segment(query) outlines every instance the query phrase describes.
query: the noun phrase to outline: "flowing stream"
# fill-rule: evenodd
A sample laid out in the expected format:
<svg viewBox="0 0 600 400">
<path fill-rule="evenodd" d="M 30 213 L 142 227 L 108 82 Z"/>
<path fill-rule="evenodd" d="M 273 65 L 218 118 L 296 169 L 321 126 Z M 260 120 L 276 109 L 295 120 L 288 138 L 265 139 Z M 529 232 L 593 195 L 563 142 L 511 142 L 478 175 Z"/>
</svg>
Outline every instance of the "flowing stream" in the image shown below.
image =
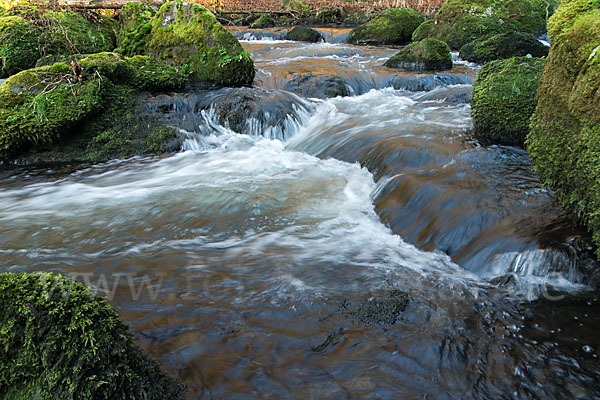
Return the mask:
<svg viewBox="0 0 600 400">
<path fill-rule="evenodd" d="M 181 153 L 166 156 L 140 157 L 86 166 L 70 165 L 0 170 L 0 263 L 3 271 L 52 271 L 71 275 L 105 295 L 129 324 L 144 349 L 162 361 L 165 368 L 187 384 L 191 398 L 441 399 L 446 398 L 599 398 L 600 392 L 598 270 L 588 235 L 563 212 L 535 174 L 525 151 L 510 147 L 480 147 L 470 136 L 470 97 L 477 66 L 458 62 L 452 71 L 436 74 L 401 73 L 381 66 L 396 50 L 331 43 L 311 44 L 281 41 L 273 34 L 260 40 L 243 40 L 258 68 L 255 88 L 227 89 L 160 95 L 150 100 L 186 138 Z M 335 75 L 343 79 L 352 95 L 323 100 L 303 98 L 284 90 L 304 73 Z M 219 118 L 218 105 L 245 96 L 255 99 L 237 130 Z M 332 41 L 345 31 L 331 31 Z"/>
</svg>

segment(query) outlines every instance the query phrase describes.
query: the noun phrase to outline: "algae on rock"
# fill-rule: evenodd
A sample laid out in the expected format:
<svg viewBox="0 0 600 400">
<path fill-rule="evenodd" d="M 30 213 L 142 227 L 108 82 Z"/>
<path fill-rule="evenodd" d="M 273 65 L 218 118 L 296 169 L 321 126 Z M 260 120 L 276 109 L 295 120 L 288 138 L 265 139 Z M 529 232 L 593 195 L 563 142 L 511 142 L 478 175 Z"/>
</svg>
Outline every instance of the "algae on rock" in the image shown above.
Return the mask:
<svg viewBox="0 0 600 400">
<path fill-rule="evenodd" d="M 366 23 L 351 30 L 348 36 L 347 42 L 353 44 L 388 45 L 401 45 L 410 42 L 414 31 L 424 20 L 416 10 L 408 8 L 392 8 L 384 11 Z"/>
<path fill-rule="evenodd" d="M 118 399 L 178 400 L 184 398 L 184 387 L 161 370 L 159 363 L 145 354 L 135 345 L 131 335 L 119 316 L 104 298 L 97 297 L 85 286 L 65 277 L 48 273 L 1 273 L 0 278 L 0 348 L 0 397 L 14 400 L 47 399 L 54 398 L 64 400 Z"/>
<path fill-rule="evenodd" d="M 600 0 L 563 0 L 560 6 L 548 23 L 548 33 L 552 40 L 552 45 L 539 86 L 537 107 L 531 121 L 531 132 L 527 140 L 527 149 L 536 168 L 546 184 L 554 189 L 557 197 L 591 230 L 595 242 L 599 247 L 597 254 L 600 258 L 600 106 L 600 18 Z"/>
<path fill-rule="evenodd" d="M 529 131 L 529 122 L 536 106 L 536 94 L 539 80 L 544 69 L 545 60 L 540 58 L 516 57 L 510 59 L 493 61 L 487 64 L 479 71 L 477 79 L 473 87 L 472 115 L 476 138 L 485 145 L 496 144 L 522 146 Z"/>
<path fill-rule="evenodd" d="M 462 59 L 477 63 L 484 63 L 498 59 L 502 59 L 520 56 L 545 57 L 548 53 L 549 48 L 543 44 L 532 34 L 520 32 L 510 32 L 476 40 L 461 47 L 459 55 Z"/>
<path fill-rule="evenodd" d="M 421 41 L 412 43 L 407 46 L 395 55 L 386 61 L 384 65 L 388 67 L 396 68 L 400 68 L 412 71 L 439 71 L 451 69 L 453 65 L 451 54 L 447 44 L 436 39 L 428 38 Z"/>
</svg>

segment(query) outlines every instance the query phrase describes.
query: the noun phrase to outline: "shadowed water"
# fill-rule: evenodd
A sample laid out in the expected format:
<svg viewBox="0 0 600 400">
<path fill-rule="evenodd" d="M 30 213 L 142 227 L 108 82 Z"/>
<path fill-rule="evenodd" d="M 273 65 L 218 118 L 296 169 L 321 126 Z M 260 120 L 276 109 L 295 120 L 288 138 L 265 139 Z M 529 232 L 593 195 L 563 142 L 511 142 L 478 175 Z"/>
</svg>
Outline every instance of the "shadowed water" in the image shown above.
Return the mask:
<svg viewBox="0 0 600 400">
<path fill-rule="evenodd" d="M 252 53 L 259 71 L 255 89 L 234 89 L 155 96 L 149 100 L 186 139 L 181 154 L 135 158 L 96 165 L 1 171 L 0 178 L 0 258 L 4 271 L 50 270 L 75 276 L 105 294 L 128 322 L 145 349 L 162 360 L 166 368 L 188 384 L 190 398 L 474 398 L 594 398 L 600 394 L 597 330 L 600 326 L 595 270 L 588 236 L 563 213 L 539 182 L 524 151 L 507 147 L 480 148 L 469 136 L 472 69 L 461 65 L 441 75 L 401 73 L 379 66 L 394 50 L 338 45 L 264 41 L 243 42 Z M 293 70 L 339 75 L 351 86 L 354 96 L 327 100 L 305 99 L 281 91 Z M 236 123 L 219 119 L 218 105 L 254 94 L 247 120 Z M 407 309 L 399 304 L 378 313 L 377 304 L 390 304 L 395 289 L 409 294 Z"/>
</svg>

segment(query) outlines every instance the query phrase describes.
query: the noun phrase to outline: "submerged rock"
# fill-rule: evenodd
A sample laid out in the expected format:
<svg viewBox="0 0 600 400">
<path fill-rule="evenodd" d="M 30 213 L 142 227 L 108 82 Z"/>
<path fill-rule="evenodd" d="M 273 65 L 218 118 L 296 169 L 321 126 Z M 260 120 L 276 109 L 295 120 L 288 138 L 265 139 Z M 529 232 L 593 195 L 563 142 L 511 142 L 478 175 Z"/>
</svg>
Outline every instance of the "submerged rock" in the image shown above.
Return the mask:
<svg viewBox="0 0 600 400">
<path fill-rule="evenodd" d="M 477 63 L 484 63 L 498 59 L 502 59 L 520 56 L 545 57 L 548 53 L 549 48 L 539 41 L 536 36 L 529 33 L 517 32 L 509 32 L 473 41 L 461 47 L 459 55 L 462 59 Z"/>
<path fill-rule="evenodd" d="M 536 107 L 536 96 L 539 80 L 544 69 L 545 60 L 540 58 L 517 57 L 505 60 L 498 60 L 488 63 L 479 71 L 478 76 L 473 88 L 472 115 L 476 138 L 483 144 L 496 144 L 522 146 L 529 131 L 529 121 Z"/>
<path fill-rule="evenodd" d="M 353 29 L 349 34 L 347 42 L 353 44 L 384 45 L 401 45 L 410 42 L 413 32 L 423 21 L 423 19 L 416 10 L 408 8 L 394 8 L 385 10 L 377 16 L 366 23 Z"/>
<path fill-rule="evenodd" d="M 7 77 L 21 71 L 35 66 L 37 59 L 47 54 L 64 55 L 110 51 L 114 50 L 116 37 L 114 31 L 115 23 L 110 19 L 89 11 L 58 11 L 39 5 L 22 5 L 0 12 L 0 74 L 0 78 Z"/>
<path fill-rule="evenodd" d="M 354 306 L 351 302 L 345 301 L 340 308 L 348 311 L 348 316 L 363 324 L 368 325 L 377 324 L 394 325 L 400 316 L 407 308 L 410 300 L 408 294 L 399 290 L 391 290 L 384 294 L 373 297 L 361 304 Z"/>
<path fill-rule="evenodd" d="M 298 26 L 296 26 L 285 35 L 285 40 L 297 41 L 301 41 L 314 43 L 322 41 L 323 37 L 320 32 L 310 28 Z"/>
<path fill-rule="evenodd" d="M 2 273 L 0 277 L 0 327 L 1 335 L 0 370 L 0 398 L 12 399 L 104 399 L 117 398 L 167 400 L 184 399 L 184 387 L 161 370 L 159 363 L 142 352 L 134 343 L 132 336 L 120 317 L 104 298 L 96 297 L 88 288 L 67 278 L 47 273 L 24 274 Z"/>
<path fill-rule="evenodd" d="M 596 255 L 600 257 L 600 107 L 600 3 L 582 0 L 563 0 L 559 8 L 548 23 L 548 33 L 552 40 L 552 45 L 545 70 L 539 85 L 537 108 L 531 120 L 531 132 L 527 141 L 527 149 L 545 184 L 556 190 L 556 195 L 592 232 L 595 243 L 599 246 Z"/>
<path fill-rule="evenodd" d="M 459 49 L 466 44 L 476 39 L 496 34 L 510 32 L 526 32 L 538 35 L 545 31 L 547 15 L 552 13 L 558 4 L 558 0 L 515 0 L 505 3 L 488 0 L 447 0 L 436 13 L 433 22 L 425 22 L 426 26 L 419 28 L 420 34 L 417 39 L 421 39 L 426 36 L 445 41 L 453 49 Z"/>
<path fill-rule="evenodd" d="M 411 71 L 438 71 L 451 69 L 453 65 L 451 54 L 447 44 L 436 39 L 429 38 L 418 42 L 411 43 L 395 55 L 386 61 L 384 65 L 388 67 L 396 68 L 400 68 Z"/>
<path fill-rule="evenodd" d="M 184 86 L 188 78 L 173 68 L 145 56 L 123 57 L 115 53 L 98 53 L 68 63 L 59 63 L 27 70 L 12 76 L 0 85 L 0 157 L 8 160 L 23 156 L 34 161 L 75 160 L 92 160 L 173 150 L 174 131 L 141 112 L 135 99 L 139 92 L 173 89 Z"/>
<path fill-rule="evenodd" d="M 454 74 L 446 73 L 431 75 L 426 74 L 418 75 L 399 75 L 394 77 L 392 81 L 392 87 L 397 90 L 406 90 L 414 92 L 426 91 L 430 91 L 436 88 L 445 86 L 463 84 L 472 84 L 475 79 L 463 74 Z"/>
<path fill-rule="evenodd" d="M 191 81 L 222 86 L 238 86 L 251 85 L 255 74 L 254 65 L 249 53 L 244 50 L 233 34 L 223 27 L 207 9 L 200 5 L 193 3 L 186 3 L 170 1 L 164 4 L 152 18 L 149 24 L 143 24 L 139 35 L 134 35 L 137 39 L 122 48 L 123 54 L 132 55 L 137 54 L 148 55 L 169 65 L 180 68 L 189 75 Z"/>
<path fill-rule="evenodd" d="M 295 77 L 285 85 L 284 90 L 292 92 L 303 97 L 312 98 L 318 98 L 323 99 L 349 95 L 349 91 L 343 79 L 338 76 L 332 75 L 317 75 L 310 73 L 304 74 Z"/>
</svg>

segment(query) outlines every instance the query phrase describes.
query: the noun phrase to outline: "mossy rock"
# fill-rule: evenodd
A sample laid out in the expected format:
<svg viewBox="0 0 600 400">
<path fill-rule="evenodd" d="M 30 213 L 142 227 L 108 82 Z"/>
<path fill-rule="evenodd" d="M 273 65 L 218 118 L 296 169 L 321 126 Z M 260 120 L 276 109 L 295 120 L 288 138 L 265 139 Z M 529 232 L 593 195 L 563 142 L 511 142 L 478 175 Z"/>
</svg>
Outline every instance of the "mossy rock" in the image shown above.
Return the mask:
<svg viewBox="0 0 600 400">
<path fill-rule="evenodd" d="M 531 55 L 533 57 L 543 57 L 547 56 L 549 48 L 542 43 L 533 35 L 529 33 L 517 32 L 510 32 L 492 36 L 493 37 L 476 40 L 465 45 L 460 50 L 459 55 L 462 59 L 477 63 L 484 63 L 495 60 L 521 56 Z"/>
<path fill-rule="evenodd" d="M 440 71 L 452 69 L 453 64 L 449 48 L 446 43 L 433 38 L 428 38 L 421 41 L 412 43 L 407 46 L 395 55 L 386 61 L 384 65 L 388 67 L 397 68 L 413 71 Z"/>
<path fill-rule="evenodd" d="M 91 399 L 142 399 L 171 400 L 184 398 L 184 387 L 161 370 L 159 363 L 145 354 L 135 345 L 131 335 L 119 316 L 105 299 L 94 296 L 88 288 L 67 278 L 47 273 L 24 274 L 2 273 L 0 277 L 0 348 L 0 398 L 13 400 L 46 399 L 78 400 Z"/>
<path fill-rule="evenodd" d="M 259 18 L 254 21 L 249 27 L 253 29 L 260 29 L 273 27 L 275 26 L 275 22 L 272 16 L 268 14 L 262 14 Z"/>
<path fill-rule="evenodd" d="M 149 32 L 139 39 L 145 42 L 145 46 L 136 46 L 134 53 L 151 56 L 168 64 L 180 68 L 188 74 L 191 81 L 221 86 L 238 86 L 251 85 L 255 74 L 254 65 L 249 53 L 243 49 L 239 42 L 232 33 L 225 29 L 205 7 L 194 3 L 170 2 L 164 4 L 151 20 Z"/>
<path fill-rule="evenodd" d="M 529 131 L 529 121 L 536 107 L 536 94 L 539 80 L 544 68 L 545 60 L 541 58 L 518 57 L 509 59 L 493 61 L 485 65 L 479 72 L 473 88 L 472 115 L 476 138 L 484 145 L 494 144 L 522 146 Z"/>
<path fill-rule="evenodd" d="M 315 11 L 310 21 L 314 24 L 334 24 L 342 20 L 342 11 L 338 8 L 323 8 Z"/>
<path fill-rule="evenodd" d="M 434 24 L 434 19 L 430 19 L 425 21 L 420 25 L 415 30 L 412 35 L 412 41 L 420 41 L 426 38 L 428 38 L 432 29 Z"/>
<path fill-rule="evenodd" d="M 115 91 L 128 98 L 140 91 L 166 90 L 181 87 L 186 83 L 188 77 L 171 67 L 144 56 L 125 58 L 115 53 L 99 53 L 71 61 L 70 65 L 63 63 L 57 63 L 24 71 L 10 77 L 0 85 L 0 157 L 9 159 L 26 150 L 43 151 L 79 133 L 81 125 L 98 116 L 117 102 Z M 121 108 L 112 116 L 113 124 L 119 124 L 124 113 Z M 146 135 L 153 135 L 152 131 L 147 131 Z"/>
<path fill-rule="evenodd" d="M 497 0 L 447 0 L 437 12 L 427 36 L 443 40 L 453 49 L 459 49 L 466 44 L 474 40 L 497 34 L 509 32 L 525 32 L 537 35 L 544 33 L 546 25 L 546 16 L 551 14 L 558 4 L 558 0 L 512 0 L 508 2 Z"/>
<path fill-rule="evenodd" d="M 113 50 L 115 46 L 114 22 L 107 18 L 89 11 L 82 13 L 71 11 L 58 11 L 41 7 L 24 5 L 4 11 L 0 20 L 0 77 L 6 77 L 34 66 L 38 58 L 50 54 L 78 54 L 93 53 Z"/>
<path fill-rule="evenodd" d="M 322 41 L 323 37 L 320 32 L 310 28 L 300 26 L 296 26 L 285 35 L 285 40 L 298 41 L 310 42 L 314 43 Z"/>
<path fill-rule="evenodd" d="M 143 38 L 150 32 L 151 28 L 150 21 L 156 12 L 146 4 L 139 2 L 128 2 L 123 7 L 118 15 L 119 27 L 117 35 L 117 46 L 123 50 L 120 51 L 128 55 L 133 55 L 142 51 L 145 44 Z"/>
<path fill-rule="evenodd" d="M 424 20 L 416 10 L 408 8 L 398 8 L 396 9 L 387 9 L 374 18 L 362 25 L 351 30 L 349 34 L 347 42 L 353 44 L 386 45 L 401 45 L 410 42 L 414 31 Z"/>
<path fill-rule="evenodd" d="M 599 246 L 596 255 L 600 257 L 600 110 L 600 16 L 600 2 L 596 0 L 563 0 L 559 8 L 549 21 L 548 32 L 552 40 L 551 50 L 547 58 L 546 68 L 539 84 L 537 107 L 531 121 L 531 132 L 527 140 L 527 149 L 536 168 L 547 185 L 555 190 L 556 195 L 592 232 L 595 243 Z"/>
</svg>

